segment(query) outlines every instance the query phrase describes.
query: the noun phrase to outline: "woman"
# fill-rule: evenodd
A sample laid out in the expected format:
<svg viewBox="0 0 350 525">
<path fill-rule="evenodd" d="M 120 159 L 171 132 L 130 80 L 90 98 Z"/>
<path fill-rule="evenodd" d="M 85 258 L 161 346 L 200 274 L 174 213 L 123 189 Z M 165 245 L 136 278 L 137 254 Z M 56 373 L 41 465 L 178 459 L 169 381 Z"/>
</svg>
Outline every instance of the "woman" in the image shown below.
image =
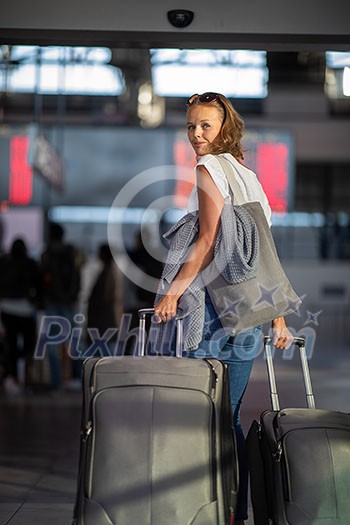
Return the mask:
<svg viewBox="0 0 350 525">
<path fill-rule="evenodd" d="M 236 177 L 246 201 L 259 201 L 270 224 L 271 211 L 266 197 L 255 175 L 242 164 L 243 156 L 241 141 L 243 130 L 243 121 L 225 96 L 215 93 L 194 94 L 188 101 L 187 122 L 188 138 L 197 156 L 196 175 L 196 183 L 189 200 L 188 212 L 198 212 L 198 234 L 188 252 L 185 260 L 166 292 L 155 304 L 155 315 L 159 323 L 164 323 L 174 318 L 178 310 L 181 297 L 213 259 L 215 243 L 220 226 L 220 219 L 225 200 L 230 197 L 229 185 L 217 156 L 222 155 L 235 167 Z M 204 326 L 198 349 L 189 351 L 189 357 L 215 356 L 229 365 L 231 398 L 237 442 L 240 471 L 240 484 L 235 525 L 241 525 L 247 517 L 248 472 L 245 448 L 245 441 L 240 421 L 240 406 L 250 375 L 254 358 L 261 345 L 261 326 L 242 331 L 233 337 L 222 329 L 220 321 L 220 312 L 216 311 L 207 291 L 204 290 L 205 309 L 204 314 Z M 273 340 L 276 347 L 282 349 L 288 348 L 293 337 L 287 328 L 283 316 L 272 321 Z"/>
</svg>

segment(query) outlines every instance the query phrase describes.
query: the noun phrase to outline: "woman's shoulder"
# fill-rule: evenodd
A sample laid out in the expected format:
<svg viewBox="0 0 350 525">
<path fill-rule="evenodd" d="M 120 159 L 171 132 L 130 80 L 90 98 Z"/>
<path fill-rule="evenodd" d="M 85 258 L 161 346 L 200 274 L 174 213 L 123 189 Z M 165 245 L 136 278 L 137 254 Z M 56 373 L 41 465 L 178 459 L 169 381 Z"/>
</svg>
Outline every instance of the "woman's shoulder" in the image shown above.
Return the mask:
<svg viewBox="0 0 350 525">
<path fill-rule="evenodd" d="M 198 160 L 196 167 L 204 166 L 216 185 L 219 189 L 223 197 L 226 198 L 229 194 L 229 189 L 227 179 L 223 168 L 218 159 L 219 155 L 208 154 L 200 157 Z"/>
<path fill-rule="evenodd" d="M 222 168 L 221 164 L 219 160 L 220 157 L 224 156 L 227 158 L 231 157 L 233 159 L 232 155 L 228 154 L 224 153 L 226 154 L 207 154 L 202 156 L 197 159 L 197 162 L 196 167 L 201 166 L 205 166 L 206 168 L 210 168 L 213 170 L 221 173 L 223 171 Z"/>
<path fill-rule="evenodd" d="M 226 180 L 225 173 L 222 165 L 219 160 L 220 155 L 207 154 L 200 157 L 197 162 L 196 167 L 197 168 L 202 166 L 206 168 L 206 169 L 214 179 L 214 180 L 218 179 L 222 179 Z"/>
<path fill-rule="evenodd" d="M 208 164 L 212 163 L 215 158 L 215 155 L 210 154 L 206 154 L 199 157 L 197 159 L 196 167 L 199 166 L 203 165 L 205 166 Z"/>
<path fill-rule="evenodd" d="M 202 165 L 211 165 L 217 167 L 221 167 L 220 158 L 224 158 L 232 163 L 232 164 L 242 168 L 243 169 L 248 171 L 252 171 L 250 169 L 242 164 L 230 153 L 221 153 L 219 154 L 207 154 L 202 156 L 198 158 L 196 167 L 197 166 Z"/>
</svg>

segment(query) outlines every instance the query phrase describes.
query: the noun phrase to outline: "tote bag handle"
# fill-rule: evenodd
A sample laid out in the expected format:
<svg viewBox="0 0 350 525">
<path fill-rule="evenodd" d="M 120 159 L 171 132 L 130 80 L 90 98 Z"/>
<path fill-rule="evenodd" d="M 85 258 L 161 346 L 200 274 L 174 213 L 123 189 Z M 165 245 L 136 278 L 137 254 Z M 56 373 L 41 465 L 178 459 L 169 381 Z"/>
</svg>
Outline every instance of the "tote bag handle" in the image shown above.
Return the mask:
<svg viewBox="0 0 350 525">
<path fill-rule="evenodd" d="M 222 168 L 230 187 L 231 192 L 233 196 L 233 205 L 240 205 L 247 201 L 246 200 L 243 195 L 242 191 L 236 178 L 234 173 L 234 169 L 230 161 L 224 157 L 218 154 L 217 158 Z"/>
</svg>

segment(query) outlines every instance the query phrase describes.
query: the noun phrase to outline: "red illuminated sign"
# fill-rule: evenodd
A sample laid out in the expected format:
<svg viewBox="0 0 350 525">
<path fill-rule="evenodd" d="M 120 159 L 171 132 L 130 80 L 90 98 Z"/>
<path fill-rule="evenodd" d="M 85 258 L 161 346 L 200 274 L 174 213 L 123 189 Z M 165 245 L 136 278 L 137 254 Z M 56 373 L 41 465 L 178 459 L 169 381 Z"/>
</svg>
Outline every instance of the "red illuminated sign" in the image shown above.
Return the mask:
<svg viewBox="0 0 350 525">
<path fill-rule="evenodd" d="M 28 137 L 22 136 L 14 136 L 10 142 L 10 167 L 9 190 L 9 200 L 10 204 L 21 205 L 26 205 L 30 203 L 32 198 L 32 187 L 33 173 L 32 169 L 27 162 L 27 158 L 29 143 Z"/>
<path fill-rule="evenodd" d="M 178 207 L 186 207 L 189 196 L 193 188 L 195 181 L 194 167 L 195 165 L 195 158 L 192 147 L 189 145 L 188 140 L 183 138 L 180 136 L 175 139 L 173 151 L 173 158 L 178 170 L 178 177 L 176 183 L 174 194 L 174 205 Z M 192 169 L 192 180 L 186 180 L 182 173 L 183 166 Z"/>
<path fill-rule="evenodd" d="M 262 143 L 257 143 L 257 151 L 256 166 L 258 177 L 268 198 L 271 209 L 278 212 L 288 212 L 288 159 L 289 151 L 288 146 L 284 143 Z"/>
</svg>

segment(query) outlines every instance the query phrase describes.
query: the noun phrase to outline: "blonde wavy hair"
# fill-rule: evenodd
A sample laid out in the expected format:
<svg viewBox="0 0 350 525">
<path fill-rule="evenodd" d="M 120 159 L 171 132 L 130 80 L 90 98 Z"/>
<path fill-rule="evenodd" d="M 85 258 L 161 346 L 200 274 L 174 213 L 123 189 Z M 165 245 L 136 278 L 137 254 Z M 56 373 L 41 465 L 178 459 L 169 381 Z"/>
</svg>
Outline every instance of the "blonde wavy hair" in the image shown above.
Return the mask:
<svg viewBox="0 0 350 525">
<path fill-rule="evenodd" d="M 223 94 L 210 94 L 215 96 L 214 100 L 200 102 L 201 95 L 193 95 L 189 100 L 187 104 L 188 109 L 195 105 L 204 106 L 208 106 L 208 105 L 216 107 L 221 114 L 223 122 L 218 136 L 210 146 L 209 153 L 216 155 L 223 153 L 230 153 L 238 160 L 244 160 L 244 151 L 241 142 L 244 130 L 244 122 L 241 116 L 233 107 L 230 101 Z"/>
</svg>

